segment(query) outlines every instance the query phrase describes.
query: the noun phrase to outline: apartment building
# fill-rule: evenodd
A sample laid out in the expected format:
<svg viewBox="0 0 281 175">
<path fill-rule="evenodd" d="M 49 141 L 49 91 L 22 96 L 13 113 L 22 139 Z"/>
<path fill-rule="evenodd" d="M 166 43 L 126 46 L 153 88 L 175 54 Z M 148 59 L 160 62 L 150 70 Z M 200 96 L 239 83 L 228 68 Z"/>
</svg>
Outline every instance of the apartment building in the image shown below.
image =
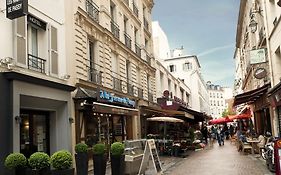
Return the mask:
<svg viewBox="0 0 281 175">
<path fill-rule="evenodd" d="M 66 51 L 67 51 L 66 34 L 67 29 L 65 23 L 67 14 L 65 1 L 60 1 L 51 0 L 47 1 L 30 1 L 25 5 L 28 9 L 28 13 L 24 16 L 10 20 L 6 17 L 8 9 L 5 1 L 0 2 L 1 43 L 0 64 L 0 90 L 1 96 L 0 105 L 1 117 L 0 132 L 2 142 L 0 150 L 0 174 L 9 174 L 4 167 L 4 159 L 10 152 L 20 152 L 24 154 L 28 157 L 33 153 L 37 151 L 42 151 L 51 154 L 58 150 L 63 149 L 72 150 L 72 139 L 71 135 L 73 114 L 72 109 L 72 100 L 71 93 L 75 88 L 69 85 L 69 64 Z M 7 9 L 6 11 L 1 9 Z"/>
<path fill-rule="evenodd" d="M 156 103 L 155 76 L 156 72 L 152 46 L 151 29 L 151 12 L 153 5 L 153 0 L 112 0 L 108 1 L 76 0 L 73 5 L 75 11 L 73 27 L 74 36 L 73 71 L 75 74 L 75 82 L 77 89 L 75 96 L 75 114 L 76 142 L 84 141 L 89 144 L 101 141 L 109 144 L 115 141 L 119 141 L 127 139 L 136 139 L 141 137 L 140 117 L 141 113 L 139 106 L 147 106 Z"/>
</svg>

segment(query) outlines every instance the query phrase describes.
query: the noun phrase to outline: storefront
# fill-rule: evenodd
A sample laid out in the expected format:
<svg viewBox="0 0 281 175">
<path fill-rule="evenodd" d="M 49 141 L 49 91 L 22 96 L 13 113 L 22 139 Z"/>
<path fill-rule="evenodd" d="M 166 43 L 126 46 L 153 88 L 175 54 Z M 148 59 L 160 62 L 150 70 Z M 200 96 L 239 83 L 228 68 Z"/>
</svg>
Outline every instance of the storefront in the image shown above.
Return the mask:
<svg viewBox="0 0 281 175">
<path fill-rule="evenodd" d="M 272 132 L 270 112 L 270 104 L 267 97 L 267 93 L 270 87 L 270 84 L 265 84 L 265 85 L 261 87 L 254 90 L 243 93 L 235 96 L 233 105 L 236 106 L 243 104 L 248 104 L 253 112 L 254 118 L 254 128 L 257 134 L 265 134 L 265 132 Z"/>
<path fill-rule="evenodd" d="M 1 164 L 0 171 L 2 168 L 4 157 L 11 152 L 20 152 L 24 154 L 28 157 L 34 152 L 41 151 L 51 154 L 58 150 L 63 149 L 72 150 L 71 139 L 71 127 L 72 123 L 70 121 L 72 115 L 71 110 L 72 99 L 71 98 L 71 92 L 76 88 L 62 83 L 47 80 L 15 72 L 6 72 L 0 74 L 0 91 L 1 95 L 0 106 L 1 115 L 0 132 L 2 143 L 0 151 Z"/>
<path fill-rule="evenodd" d="M 268 92 L 268 96 L 270 103 L 273 108 L 274 114 L 273 121 L 273 125 L 278 127 L 276 128 L 275 129 L 275 136 L 281 137 L 281 82 L 275 86 Z"/>
<path fill-rule="evenodd" d="M 76 143 L 84 142 L 90 145 L 100 142 L 110 145 L 112 143 L 116 141 L 121 141 L 130 139 L 134 139 L 136 137 L 137 119 L 139 114 L 137 109 L 135 109 L 136 104 L 135 100 L 130 99 L 121 95 L 101 89 L 90 89 L 79 87 L 77 90 L 75 98 L 75 112 L 76 134 Z"/>
</svg>

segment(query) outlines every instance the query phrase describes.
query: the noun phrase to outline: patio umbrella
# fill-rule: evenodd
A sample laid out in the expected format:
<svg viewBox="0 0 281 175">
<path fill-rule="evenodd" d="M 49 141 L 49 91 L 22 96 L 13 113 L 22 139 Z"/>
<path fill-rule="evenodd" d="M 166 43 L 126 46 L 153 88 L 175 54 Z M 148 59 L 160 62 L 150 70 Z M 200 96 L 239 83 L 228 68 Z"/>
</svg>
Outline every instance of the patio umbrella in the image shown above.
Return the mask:
<svg viewBox="0 0 281 175">
<path fill-rule="evenodd" d="M 165 149 L 166 132 L 167 128 L 166 130 L 166 122 L 177 123 L 184 123 L 184 120 L 179 119 L 171 117 L 154 117 L 150 118 L 147 118 L 147 121 L 163 122 L 164 122 L 164 139 L 163 137 L 164 141 L 164 147 Z"/>
<path fill-rule="evenodd" d="M 210 121 L 209 122 L 210 125 L 217 124 L 222 124 L 230 122 L 234 122 L 232 121 L 234 120 L 228 117 L 223 118 L 222 116 L 222 118 L 214 119 Z"/>
</svg>

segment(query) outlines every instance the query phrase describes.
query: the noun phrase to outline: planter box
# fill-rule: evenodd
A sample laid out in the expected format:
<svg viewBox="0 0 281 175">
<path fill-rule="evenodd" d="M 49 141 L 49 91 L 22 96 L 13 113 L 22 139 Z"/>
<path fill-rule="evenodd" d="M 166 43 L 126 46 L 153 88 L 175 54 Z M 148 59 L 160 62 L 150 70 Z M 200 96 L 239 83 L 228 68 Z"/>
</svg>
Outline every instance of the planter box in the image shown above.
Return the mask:
<svg viewBox="0 0 281 175">
<path fill-rule="evenodd" d="M 51 170 L 51 175 L 74 175 L 74 168 L 70 169 L 62 170 Z"/>
<path fill-rule="evenodd" d="M 39 170 L 35 170 L 29 169 L 26 171 L 28 175 L 51 175 L 51 173 L 50 168 L 46 168 Z"/>
<path fill-rule="evenodd" d="M 106 171 L 106 155 L 93 155 L 94 172 L 94 175 L 105 175 Z"/>
<path fill-rule="evenodd" d="M 88 153 L 79 153 L 75 154 L 76 169 L 77 175 L 88 175 Z"/>
<path fill-rule="evenodd" d="M 124 169 L 125 159 L 125 155 L 117 156 L 115 156 L 111 155 L 111 169 L 112 175 L 124 175 Z"/>
<path fill-rule="evenodd" d="M 16 175 L 29 175 L 28 170 L 28 168 L 18 168 L 14 170 L 15 174 Z"/>
</svg>

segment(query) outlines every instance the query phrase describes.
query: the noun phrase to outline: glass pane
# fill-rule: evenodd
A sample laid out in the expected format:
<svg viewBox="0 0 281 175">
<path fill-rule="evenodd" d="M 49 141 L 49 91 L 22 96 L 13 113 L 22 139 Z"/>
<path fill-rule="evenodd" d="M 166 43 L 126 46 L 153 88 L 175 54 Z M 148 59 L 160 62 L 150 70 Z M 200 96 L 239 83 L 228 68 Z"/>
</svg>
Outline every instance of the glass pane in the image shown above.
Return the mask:
<svg viewBox="0 0 281 175">
<path fill-rule="evenodd" d="M 33 145 L 37 151 L 46 152 L 47 152 L 46 128 L 46 117 L 43 115 L 34 115 L 33 118 Z"/>
</svg>

